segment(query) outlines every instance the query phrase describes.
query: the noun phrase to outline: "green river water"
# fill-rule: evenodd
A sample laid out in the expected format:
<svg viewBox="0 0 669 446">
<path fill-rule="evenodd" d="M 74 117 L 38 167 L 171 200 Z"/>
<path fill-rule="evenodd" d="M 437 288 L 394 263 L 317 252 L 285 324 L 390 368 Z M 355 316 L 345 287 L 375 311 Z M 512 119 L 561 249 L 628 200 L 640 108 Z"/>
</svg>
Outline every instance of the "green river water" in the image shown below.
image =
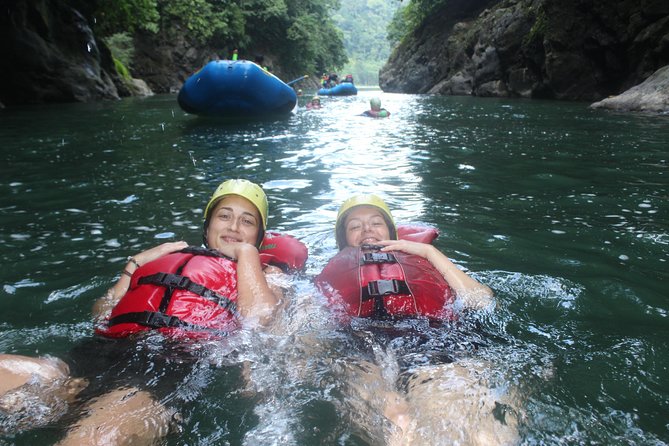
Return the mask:
<svg viewBox="0 0 669 446">
<path fill-rule="evenodd" d="M 428 223 L 442 231 L 435 245 L 495 291 L 498 303 L 495 312 L 471 316 L 478 327 L 468 334 L 479 346 L 475 355 L 486 360 L 498 384 L 519 390 L 520 442 L 527 445 L 661 445 L 669 443 L 669 117 L 633 115 L 590 110 L 584 103 L 399 95 L 362 91 L 357 97 L 323 98 L 323 109 L 308 112 L 301 106 L 294 115 L 280 121 L 224 123 L 184 114 L 172 95 L 100 103 L 30 107 L 0 111 L 0 352 L 68 358 L 72 350 L 94 336 L 89 307 L 114 281 L 128 256 L 165 241 L 201 242 L 202 209 L 215 187 L 224 179 L 241 176 L 262 184 L 270 199 L 269 227 L 297 236 L 310 248 L 306 270 L 292 278 L 294 292 L 283 329 L 271 334 L 245 334 L 222 341 L 168 400 L 183 413 L 182 432 L 168 436 L 165 445 L 211 445 L 230 444 L 361 445 L 382 443 L 370 429 L 367 435 L 354 425 L 326 361 L 358 345 L 331 328 L 327 311 L 310 281 L 336 251 L 332 232 L 338 205 L 352 193 L 373 192 L 385 198 L 399 223 Z M 61 435 L 64 423 L 0 438 L 0 445 L 54 444 Z M 392 117 L 378 121 L 359 116 L 373 94 L 379 94 Z M 252 364 L 254 392 L 243 392 L 235 369 L 243 361 Z M 328 339 L 319 360 L 300 345 L 304 339 Z M 458 341 L 449 337 L 443 348 L 446 354 Z M 380 361 L 392 369 L 391 356 Z"/>
</svg>

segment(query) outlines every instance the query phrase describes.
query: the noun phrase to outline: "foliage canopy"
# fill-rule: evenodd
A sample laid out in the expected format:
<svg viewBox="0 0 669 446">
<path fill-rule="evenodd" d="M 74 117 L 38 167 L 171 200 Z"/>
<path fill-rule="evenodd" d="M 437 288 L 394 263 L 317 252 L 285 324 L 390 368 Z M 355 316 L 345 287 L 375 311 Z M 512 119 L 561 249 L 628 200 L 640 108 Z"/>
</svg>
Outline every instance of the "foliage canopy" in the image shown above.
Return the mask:
<svg viewBox="0 0 669 446">
<path fill-rule="evenodd" d="M 345 47 L 350 61 L 343 69 L 348 73 L 354 74 L 357 83 L 365 85 L 377 85 L 379 70 L 388 59 L 390 52 L 390 45 L 386 38 L 386 28 L 399 4 L 396 0 L 342 0 L 340 9 L 333 18 L 343 33 Z"/>
<path fill-rule="evenodd" d="M 388 39 L 392 46 L 396 46 L 403 38 L 411 33 L 419 27 L 425 20 L 429 16 L 436 10 L 449 1 L 447 0 L 414 0 L 400 1 L 401 5 L 396 11 L 388 27 Z"/>
<path fill-rule="evenodd" d="M 131 34 L 141 31 L 157 33 L 169 40 L 178 32 L 187 32 L 193 44 L 221 48 L 239 48 L 240 52 L 263 50 L 279 56 L 282 64 L 293 71 L 318 73 L 331 67 L 341 67 L 347 60 L 341 35 L 330 16 L 339 6 L 338 1 L 314 0 L 97 0 L 93 13 L 96 33 L 104 38 L 121 33 Z"/>
</svg>

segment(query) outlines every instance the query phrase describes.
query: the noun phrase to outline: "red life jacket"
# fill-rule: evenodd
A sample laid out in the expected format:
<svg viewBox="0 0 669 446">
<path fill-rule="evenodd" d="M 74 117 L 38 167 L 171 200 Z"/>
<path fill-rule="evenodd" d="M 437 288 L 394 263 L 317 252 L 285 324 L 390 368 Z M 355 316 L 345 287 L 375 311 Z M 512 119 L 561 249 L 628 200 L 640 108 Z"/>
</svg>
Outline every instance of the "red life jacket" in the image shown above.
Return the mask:
<svg viewBox="0 0 669 446">
<path fill-rule="evenodd" d="M 164 256 L 138 268 L 132 276 L 129 289 L 113 309 L 106 326 L 97 328 L 96 333 L 109 337 L 122 337 L 152 329 L 157 329 L 167 334 L 203 332 L 227 333 L 239 327 L 236 307 L 237 291 L 236 263 L 214 250 L 195 247 L 190 247 L 181 251 Z M 260 249 L 261 261 L 265 264 L 273 264 L 285 270 L 303 268 L 307 258 L 307 247 L 291 236 L 267 232 Z"/>
<path fill-rule="evenodd" d="M 339 305 L 349 316 L 380 318 L 389 317 L 393 318 L 423 316 L 437 320 L 447 320 L 454 319 L 455 315 L 450 305 L 455 300 L 455 295 L 441 273 L 427 260 L 419 256 L 407 254 L 399 251 L 381 252 L 376 249 L 346 247 L 330 260 L 316 280 L 317 285 L 334 306 Z M 435 228 L 399 226 L 398 231 L 398 238 L 427 243 L 431 242 L 438 234 Z"/>
</svg>

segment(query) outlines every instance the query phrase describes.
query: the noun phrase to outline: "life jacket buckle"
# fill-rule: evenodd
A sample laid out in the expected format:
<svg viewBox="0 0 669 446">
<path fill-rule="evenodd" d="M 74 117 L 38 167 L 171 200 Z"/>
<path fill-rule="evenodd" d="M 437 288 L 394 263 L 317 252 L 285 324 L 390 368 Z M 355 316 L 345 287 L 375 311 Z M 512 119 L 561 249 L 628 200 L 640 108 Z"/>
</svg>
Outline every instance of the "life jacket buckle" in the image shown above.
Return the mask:
<svg viewBox="0 0 669 446">
<path fill-rule="evenodd" d="M 160 274 L 153 283 L 158 283 L 164 285 L 165 287 L 184 290 L 188 288 L 192 282 L 189 277 L 172 274 L 164 273 L 158 273 Z"/>
<path fill-rule="evenodd" d="M 176 285 L 177 288 L 185 290 L 188 289 L 192 282 L 189 278 L 185 276 L 181 276 L 177 284 Z"/>
<path fill-rule="evenodd" d="M 368 296 L 380 296 L 392 294 L 398 294 L 399 290 L 399 284 L 396 278 L 389 280 L 383 280 L 371 281 L 367 284 Z"/>
<path fill-rule="evenodd" d="M 145 325 L 156 328 L 170 327 L 174 327 L 178 326 L 182 324 L 181 320 L 175 316 L 169 316 L 159 312 L 146 311 L 144 312 L 145 318 Z"/>
<path fill-rule="evenodd" d="M 366 264 L 389 263 L 396 263 L 397 261 L 394 255 L 390 253 L 380 252 L 368 252 L 362 254 L 360 265 Z"/>
</svg>

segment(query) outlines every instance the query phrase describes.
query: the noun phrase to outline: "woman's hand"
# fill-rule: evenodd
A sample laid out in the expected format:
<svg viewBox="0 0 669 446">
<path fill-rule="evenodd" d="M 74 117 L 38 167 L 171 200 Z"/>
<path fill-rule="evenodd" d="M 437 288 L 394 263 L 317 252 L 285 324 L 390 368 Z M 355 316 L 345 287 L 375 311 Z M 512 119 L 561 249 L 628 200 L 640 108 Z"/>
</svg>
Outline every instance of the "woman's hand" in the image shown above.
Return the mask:
<svg viewBox="0 0 669 446">
<path fill-rule="evenodd" d="M 243 258 L 252 258 L 254 255 L 259 257 L 259 253 L 257 248 L 249 243 L 241 242 L 237 242 L 233 243 L 228 243 L 222 244 L 218 247 L 216 249 L 218 252 L 232 259 L 237 261 Z"/>
<path fill-rule="evenodd" d="M 249 243 L 224 243 L 216 249 L 221 253 L 237 261 L 237 287 L 238 293 L 237 306 L 246 326 L 264 326 L 270 323 L 281 302 L 283 295 L 281 288 L 269 285 L 265 274 L 270 274 L 273 270 L 264 271 L 257 248 Z"/>
<path fill-rule="evenodd" d="M 380 250 L 384 252 L 393 251 L 401 251 L 408 254 L 416 255 L 427 259 L 431 251 L 437 250 L 434 246 L 429 244 L 405 240 L 382 240 L 375 243 L 384 247 Z"/>
<path fill-rule="evenodd" d="M 451 288 L 455 291 L 457 296 L 462 299 L 466 307 L 478 309 L 484 308 L 492 302 L 493 294 L 492 290 L 485 285 L 480 283 L 460 269 L 444 254 L 433 245 L 405 240 L 384 240 L 376 243 L 384 247 L 380 251 L 400 251 L 412 255 L 416 255 L 424 258 L 430 262 L 442 275 L 448 283 Z"/>
<path fill-rule="evenodd" d="M 187 247 L 188 245 L 184 240 L 177 242 L 167 242 L 144 251 L 131 257 L 131 260 L 126 265 L 120 277 L 113 287 L 108 290 L 106 294 L 94 303 L 92 311 L 94 319 L 101 321 L 107 317 L 113 308 L 120 300 L 129 288 L 131 281 L 131 276 L 139 267 L 168 254 L 178 251 Z"/>
</svg>

